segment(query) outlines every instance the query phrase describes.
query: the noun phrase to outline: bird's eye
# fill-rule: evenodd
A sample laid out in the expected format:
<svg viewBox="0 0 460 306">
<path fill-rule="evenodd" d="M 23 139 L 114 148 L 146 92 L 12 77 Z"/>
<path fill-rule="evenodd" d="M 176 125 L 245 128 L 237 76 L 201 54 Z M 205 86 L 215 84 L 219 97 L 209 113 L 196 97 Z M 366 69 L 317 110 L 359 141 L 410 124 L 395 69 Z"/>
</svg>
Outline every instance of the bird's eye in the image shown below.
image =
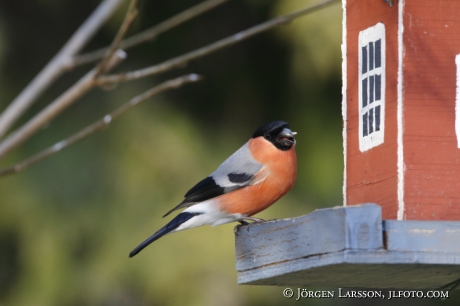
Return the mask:
<svg viewBox="0 0 460 306">
<path fill-rule="evenodd" d="M 264 134 L 264 138 L 267 140 L 270 140 L 271 139 L 271 135 L 269 134 Z"/>
</svg>

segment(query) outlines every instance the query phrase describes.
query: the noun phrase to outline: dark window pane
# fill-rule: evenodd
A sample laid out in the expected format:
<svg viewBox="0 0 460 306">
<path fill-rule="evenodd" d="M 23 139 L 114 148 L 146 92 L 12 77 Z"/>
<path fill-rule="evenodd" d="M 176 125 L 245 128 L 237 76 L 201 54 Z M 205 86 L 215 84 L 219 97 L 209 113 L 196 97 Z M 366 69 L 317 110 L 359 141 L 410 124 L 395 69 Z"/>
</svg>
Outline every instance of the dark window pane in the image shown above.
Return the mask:
<svg viewBox="0 0 460 306">
<path fill-rule="evenodd" d="M 377 68 L 381 67 L 381 39 L 380 39 L 375 42 L 375 68 Z"/>
<path fill-rule="evenodd" d="M 373 133 L 373 128 L 374 110 L 372 107 L 369 111 L 369 124 L 368 128 L 369 134 Z"/>
<path fill-rule="evenodd" d="M 373 70 L 374 68 L 374 46 L 373 42 L 370 42 L 369 45 L 369 71 Z"/>
<path fill-rule="evenodd" d="M 363 116 L 363 137 L 368 135 L 368 113 L 366 112 Z"/>
<path fill-rule="evenodd" d="M 380 116 L 380 111 L 381 107 L 380 105 L 375 108 L 375 129 L 376 131 L 380 131 L 380 121 L 381 117 Z"/>
<path fill-rule="evenodd" d="M 369 103 L 370 105 L 373 101 L 374 103 L 374 75 L 373 75 L 369 77 Z"/>
<path fill-rule="evenodd" d="M 367 71 L 368 60 L 367 59 L 367 47 L 365 46 L 366 47 L 362 47 L 362 74 L 366 73 Z"/>
<path fill-rule="evenodd" d="M 377 101 L 381 100 L 381 89 L 382 91 L 381 84 L 381 75 L 375 75 L 375 101 Z"/>
<path fill-rule="evenodd" d="M 367 106 L 367 101 L 368 97 L 367 92 L 367 82 L 368 82 L 367 78 L 366 78 L 362 80 L 362 107 L 365 108 L 363 107 Z"/>
</svg>

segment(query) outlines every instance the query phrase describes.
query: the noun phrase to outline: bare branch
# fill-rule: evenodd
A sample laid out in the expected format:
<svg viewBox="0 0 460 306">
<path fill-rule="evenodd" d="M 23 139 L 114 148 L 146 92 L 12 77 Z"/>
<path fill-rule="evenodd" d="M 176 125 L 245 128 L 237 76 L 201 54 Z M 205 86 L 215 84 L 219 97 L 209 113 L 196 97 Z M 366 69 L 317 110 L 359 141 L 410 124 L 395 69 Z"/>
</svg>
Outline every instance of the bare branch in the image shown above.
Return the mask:
<svg viewBox="0 0 460 306">
<path fill-rule="evenodd" d="M 19 129 L 7 137 L 4 141 L 0 143 L 0 158 L 29 138 L 53 118 L 55 117 L 95 86 L 95 78 L 101 73 L 109 70 L 119 63 L 127 56 L 123 51 L 118 49 L 119 44 L 137 15 L 138 9 L 138 0 L 131 0 L 127 13 L 123 22 L 109 49 L 100 64 L 89 72 L 70 88 L 41 111 Z"/>
<path fill-rule="evenodd" d="M 11 103 L 0 116 L 0 138 L 4 135 L 16 121 L 35 101 L 41 94 L 46 89 L 64 72 L 70 59 L 84 47 L 89 40 L 95 33 L 108 19 L 124 0 L 104 0 L 80 27 L 63 47 L 55 56 L 31 82 Z"/>
<path fill-rule="evenodd" d="M 116 83 L 129 81 L 157 74 L 182 66 L 188 62 L 229 46 L 244 40 L 255 35 L 266 31 L 280 25 L 286 24 L 299 17 L 316 11 L 338 2 L 341 0 L 328 0 L 314 6 L 297 11 L 293 13 L 274 18 L 268 21 L 243 31 L 196 50 L 166 61 L 157 65 L 134 71 L 117 74 L 102 76 L 97 79 L 98 84 L 102 85 L 110 83 Z"/>
<path fill-rule="evenodd" d="M 46 107 L 30 120 L 26 124 L 10 135 L 0 144 L 0 158 L 4 156 L 14 148 L 21 144 L 48 122 L 70 105 L 77 99 L 94 87 L 95 68 L 89 72 L 70 88 Z"/>
<path fill-rule="evenodd" d="M 52 102 L 16 131 L 9 135 L 5 140 L 0 143 L 0 158 L 4 156 L 13 149 L 22 143 L 35 133 L 42 127 L 72 104 L 79 98 L 95 86 L 96 67 L 90 71 L 71 87 Z M 112 59 L 108 60 L 112 69 L 116 64 L 121 62 L 125 55 L 123 51 L 112 54 Z"/>
<path fill-rule="evenodd" d="M 142 94 L 135 97 L 109 114 L 106 115 L 101 119 L 97 121 L 71 136 L 70 137 L 56 143 L 52 146 L 15 165 L 0 170 L 0 177 L 19 172 L 36 163 L 72 145 L 94 133 L 103 129 L 109 125 L 112 121 L 120 116 L 124 113 L 150 98 L 162 92 L 169 90 L 178 88 L 186 84 L 196 82 L 204 79 L 200 76 L 195 74 L 191 74 L 167 81 L 150 89 Z"/>
<path fill-rule="evenodd" d="M 107 51 L 102 60 L 96 68 L 96 77 L 108 70 L 108 66 L 109 62 L 113 55 L 119 47 L 122 40 L 125 36 L 130 27 L 136 18 L 138 13 L 139 0 L 131 0 L 129 7 L 125 16 L 124 20 L 117 33 L 110 47 Z"/>
<path fill-rule="evenodd" d="M 214 8 L 229 0 L 207 0 L 192 7 L 164 21 L 157 25 L 137 34 L 123 40 L 120 45 L 120 49 L 126 50 L 145 42 L 152 41 L 161 34 L 185 22 Z M 108 49 L 108 46 L 82 55 L 76 55 L 72 61 L 72 66 L 77 66 L 96 61 L 102 58 L 105 53 Z"/>
</svg>

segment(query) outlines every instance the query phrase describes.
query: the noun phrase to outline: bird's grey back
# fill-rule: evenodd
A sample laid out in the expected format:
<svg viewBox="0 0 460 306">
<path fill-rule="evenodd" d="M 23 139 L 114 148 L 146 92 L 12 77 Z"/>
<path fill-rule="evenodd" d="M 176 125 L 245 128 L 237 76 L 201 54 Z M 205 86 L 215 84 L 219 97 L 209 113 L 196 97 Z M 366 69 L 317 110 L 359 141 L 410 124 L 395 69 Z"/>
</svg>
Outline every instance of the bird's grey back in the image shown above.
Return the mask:
<svg viewBox="0 0 460 306">
<path fill-rule="evenodd" d="M 239 149 L 234 153 L 217 168 L 211 175 L 216 182 L 221 186 L 245 185 L 256 173 L 260 171 L 263 165 L 256 161 L 253 157 L 249 149 L 249 142 L 247 142 Z"/>
</svg>

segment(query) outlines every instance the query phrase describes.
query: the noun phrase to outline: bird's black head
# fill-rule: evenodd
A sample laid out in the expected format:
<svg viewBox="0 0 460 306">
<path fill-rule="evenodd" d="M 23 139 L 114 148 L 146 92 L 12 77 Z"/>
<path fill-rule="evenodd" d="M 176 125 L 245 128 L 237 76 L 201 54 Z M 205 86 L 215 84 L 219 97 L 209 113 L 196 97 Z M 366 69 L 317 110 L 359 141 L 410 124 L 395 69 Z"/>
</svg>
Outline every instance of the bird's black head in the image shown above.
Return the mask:
<svg viewBox="0 0 460 306">
<path fill-rule="evenodd" d="M 290 149 L 294 144 L 295 146 L 295 141 L 294 136 L 296 133 L 291 131 L 287 122 L 283 121 L 273 121 L 262 126 L 257 129 L 251 138 L 263 137 L 270 142 L 277 148 L 281 150 L 286 151 Z"/>
</svg>

